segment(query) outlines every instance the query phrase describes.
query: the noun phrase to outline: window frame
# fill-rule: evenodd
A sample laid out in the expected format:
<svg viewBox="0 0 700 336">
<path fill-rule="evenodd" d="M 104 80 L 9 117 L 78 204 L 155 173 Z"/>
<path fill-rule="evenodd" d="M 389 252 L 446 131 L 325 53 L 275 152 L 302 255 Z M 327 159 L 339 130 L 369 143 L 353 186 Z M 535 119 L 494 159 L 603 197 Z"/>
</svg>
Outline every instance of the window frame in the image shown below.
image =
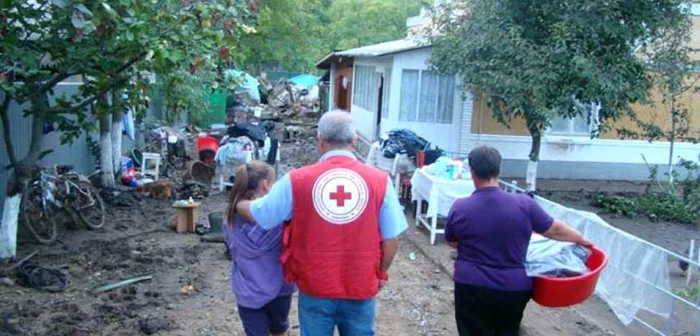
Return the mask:
<svg viewBox="0 0 700 336">
<path fill-rule="evenodd" d="M 372 95 L 376 96 L 377 87 L 378 83 L 376 83 L 377 75 L 377 67 L 373 65 L 361 64 L 355 64 L 354 67 L 352 104 L 367 111 L 373 111 L 377 109 L 376 99 Z"/>
<path fill-rule="evenodd" d="M 426 69 L 419 69 L 401 68 L 401 89 L 399 95 L 399 121 L 437 124 L 446 125 L 453 124 L 455 120 L 454 113 L 454 104 L 456 85 L 456 75 L 441 75 Z M 414 109 L 407 117 L 400 105 L 405 102 L 404 91 L 404 79 L 406 72 L 417 72 L 418 74 L 415 90 L 416 100 L 414 105 Z M 429 114 L 420 114 L 421 106 L 423 102 L 422 98 L 424 91 L 424 73 L 428 73 L 434 77 L 436 90 L 434 99 L 431 100 L 433 111 Z M 441 94 L 442 83 L 449 77 L 455 78 L 451 82 L 449 86 L 451 93 L 445 90 L 445 94 Z M 446 115 L 440 115 L 441 100 L 440 96 L 444 96 L 443 102 L 443 107 L 447 109 Z M 427 116 L 423 121 L 421 116 Z"/>
<path fill-rule="evenodd" d="M 593 114 L 591 110 L 589 110 L 589 105 L 579 104 L 574 109 L 582 109 L 582 111 L 573 118 L 567 118 L 558 116 L 554 118 L 545 132 L 546 135 L 565 137 L 577 137 L 590 139 L 594 132 L 598 126 L 595 118 L 598 118 L 598 114 Z M 551 125 L 556 121 L 560 121 L 562 120 L 567 122 L 568 130 L 554 130 Z M 576 123 L 579 121 L 585 122 L 586 128 L 586 132 L 576 131 Z M 600 104 L 597 108 L 601 108 Z"/>
</svg>

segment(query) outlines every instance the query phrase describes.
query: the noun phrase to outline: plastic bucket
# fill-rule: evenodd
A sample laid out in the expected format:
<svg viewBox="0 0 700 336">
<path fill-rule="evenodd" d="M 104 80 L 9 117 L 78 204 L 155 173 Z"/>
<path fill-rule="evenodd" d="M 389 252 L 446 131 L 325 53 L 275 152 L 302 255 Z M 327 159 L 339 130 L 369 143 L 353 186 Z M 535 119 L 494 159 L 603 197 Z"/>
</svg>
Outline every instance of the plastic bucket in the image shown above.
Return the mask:
<svg viewBox="0 0 700 336">
<path fill-rule="evenodd" d="M 220 233 L 222 232 L 224 213 L 222 212 L 213 212 L 215 213 L 210 213 L 208 217 L 209 217 L 210 231 L 212 233 Z"/>
<path fill-rule="evenodd" d="M 208 150 L 216 152 L 219 148 L 219 144 L 215 137 L 208 136 L 204 136 L 206 137 L 202 137 L 198 138 L 197 143 L 197 150 L 199 151 Z"/>
<path fill-rule="evenodd" d="M 562 278 L 558 278 L 539 276 L 534 278 L 533 300 L 542 306 L 555 308 L 572 306 L 581 303 L 590 297 L 594 292 L 600 274 L 608 262 L 608 257 L 605 252 L 594 246 L 589 248 L 591 253 L 586 263 L 591 272 L 576 277 Z"/>
<path fill-rule="evenodd" d="M 197 150 L 199 154 L 200 161 L 210 164 L 214 162 L 214 158 L 219 147 L 219 144 L 215 137 L 205 136 L 207 137 L 202 137 L 198 138 L 197 143 Z"/>
</svg>

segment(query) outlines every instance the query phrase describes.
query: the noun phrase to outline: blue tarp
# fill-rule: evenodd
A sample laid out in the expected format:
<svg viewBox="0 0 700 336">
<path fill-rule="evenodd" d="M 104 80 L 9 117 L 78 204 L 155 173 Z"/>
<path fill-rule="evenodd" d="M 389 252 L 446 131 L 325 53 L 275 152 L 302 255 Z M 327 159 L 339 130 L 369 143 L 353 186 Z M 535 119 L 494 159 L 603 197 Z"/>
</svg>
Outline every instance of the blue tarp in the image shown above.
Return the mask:
<svg viewBox="0 0 700 336">
<path fill-rule="evenodd" d="M 306 74 L 302 74 L 294 77 L 289 80 L 293 84 L 304 88 L 309 89 L 315 85 L 317 84 L 321 77 Z"/>
<path fill-rule="evenodd" d="M 234 69 L 229 69 L 224 71 L 226 77 L 230 77 L 237 78 L 241 80 L 240 87 L 237 88 L 235 92 L 238 93 L 248 93 L 251 99 L 252 99 L 258 103 L 260 102 L 259 81 L 254 77 L 244 72 Z"/>
</svg>

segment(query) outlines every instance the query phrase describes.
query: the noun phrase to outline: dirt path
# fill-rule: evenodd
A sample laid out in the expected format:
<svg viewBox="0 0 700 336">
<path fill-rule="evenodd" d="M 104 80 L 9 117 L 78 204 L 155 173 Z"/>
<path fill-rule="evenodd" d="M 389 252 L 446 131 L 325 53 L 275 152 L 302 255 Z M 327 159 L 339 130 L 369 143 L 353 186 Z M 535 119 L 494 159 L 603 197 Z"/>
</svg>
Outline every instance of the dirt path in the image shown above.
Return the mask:
<svg viewBox="0 0 700 336">
<path fill-rule="evenodd" d="M 34 260 L 45 266 L 68 265 L 70 285 L 65 292 L 53 294 L 16 285 L 0 287 L 0 335 L 130 335 L 145 334 L 170 335 L 243 335 L 233 295 L 228 284 L 229 262 L 225 257 L 225 248 L 222 244 L 201 243 L 196 235 L 180 235 L 174 232 L 174 212 L 168 202 L 137 197 L 137 204 L 130 207 L 110 208 L 105 228 L 99 231 L 63 230 L 57 243 L 50 247 L 38 246 L 30 242 L 22 243 L 18 252 L 21 257 L 39 248 L 40 253 Z M 379 294 L 377 329 L 378 335 L 456 335 L 453 314 L 450 249 L 444 245 L 430 246 L 425 232 L 412 227 L 402 241 L 399 253 L 390 272 L 391 283 Z M 524 323 L 525 335 L 631 335 L 636 333 L 621 327 L 607 307 L 598 300 L 593 299 L 577 309 L 545 310 L 532 303 L 527 309 Z M 698 233 L 697 229 L 668 224 L 660 231 L 658 225 L 636 221 L 610 220 L 613 224 L 642 237 L 676 250 L 683 249 L 689 237 Z M 579 192 L 568 180 L 546 196 L 567 205 L 589 210 L 584 192 Z M 96 286 L 144 274 L 151 274 L 154 279 L 95 296 L 90 291 Z M 225 210 L 226 194 L 219 194 L 204 200 L 200 213 L 200 223 L 206 223 L 207 213 Z M 291 157 L 302 163 L 313 162 L 314 152 L 308 144 L 297 144 L 291 149 L 283 147 L 283 157 Z M 291 315 L 293 335 L 299 335 L 295 309 Z M 280 168 L 281 173 L 298 164 L 288 162 Z M 181 290 L 190 284 L 195 290 L 186 296 Z M 415 261 L 408 256 L 415 253 Z"/>
<path fill-rule="evenodd" d="M 225 258 L 223 244 L 200 243 L 196 235 L 179 235 L 172 231 L 173 215 L 168 203 L 143 199 L 136 207 L 111 209 L 106 229 L 96 232 L 82 230 L 61 232 L 62 241 L 52 247 L 42 247 L 37 261 L 44 265 L 68 264 L 70 285 L 65 293 L 52 294 L 18 286 L 0 288 L 0 302 L 5 302 L 0 309 L 0 335 L 132 335 L 149 332 L 164 335 L 243 335 L 233 296 L 228 285 L 229 263 Z M 402 242 L 400 251 L 390 273 L 391 283 L 379 295 L 377 329 L 378 335 L 456 335 L 453 318 L 452 284 L 446 270 L 448 250 L 443 246 L 427 248 L 426 234 L 412 228 Z M 542 311 L 530 306 L 524 323 L 526 335 L 607 335 L 604 331 L 575 313 Z M 108 293 L 93 295 L 89 291 L 98 285 L 142 274 L 152 274 L 154 279 Z M 226 195 L 220 194 L 203 201 L 201 222 L 205 222 L 207 213 L 225 209 Z M 27 254 L 38 246 L 24 243 L 19 254 Z M 298 335 L 296 309 L 292 314 L 293 334 Z M 196 290 L 189 295 L 182 294 L 180 289 L 191 284 Z M 415 261 L 408 258 L 411 252 L 416 254 Z"/>
<path fill-rule="evenodd" d="M 43 265 L 69 264 L 69 289 L 62 293 L 53 294 L 18 286 L 0 287 L 0 302 L 8 303 L 0 306 L 0 335 L 132 335 L 150 332 L 161 335 L 243 335 L 233 296 L 228 285 L 229 263 L 226 259 L 223 244 L 200 243 L 196 235 L 179 235 L 173 232 L 173 215 L 168 203 L 143 198 L 136 207 L 111 209 L 105 230 L 94 232 L 83 230 L 61 232 L 62 241 L 51 247 L 39 247 L 41 251 L 36 260 Z M 453 317 L 452 285 L 444 263 L 430 253 L 447 252 L 437 247 L 432 251 L 421 246 L 421 241 L 428 242 L 424 232 L 415 232 L 413 228 L 403 240 L 395 263 L 390 273 L 391 282 L 379 295 L 377 329 L 378 335 L 456 335 Z M 544 312 L 528 309 L 525 325 L 527 335 L 596 335 L 606 335 L 604 331 L 577 315 Z M 154 279 L 104 294 L 94 295 L 89 292 L 95 286 L 143 274 L 152 274 Z M 202 206 L 201 222 L 205 222 L 207 213 L 225 209 L 226 195 L 220 194 L 205 200 Z M 33 251 L 38 246 L 26 243 L 21 246 L 20 256 Z M 292 314 L 293 334 L 299 335 L 295 309 Z M 181 288 L 191 284 L 196 291 L 188 295 L 181 294 Z M 416 254 L 415 261 L 408 258 L 411 252 Z"/>
</svg>

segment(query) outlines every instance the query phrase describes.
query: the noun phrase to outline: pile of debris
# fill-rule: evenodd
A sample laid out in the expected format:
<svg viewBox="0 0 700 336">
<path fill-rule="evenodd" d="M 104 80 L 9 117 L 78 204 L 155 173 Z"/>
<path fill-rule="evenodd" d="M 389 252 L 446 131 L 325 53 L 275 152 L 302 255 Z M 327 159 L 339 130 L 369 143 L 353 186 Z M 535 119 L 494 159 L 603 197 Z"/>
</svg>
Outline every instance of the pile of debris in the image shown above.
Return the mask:
<svg viewBox="0 0 700 336">
<path fill-rule="evenodd" d="M 237 95 L 238 103 L 227 110 L 226 122 L 230 124 L 234 122 L 249 121 L 272 120 L 279 121 L 306 115 L 316 115 L 322 111 L 321 87 L 318 83 L 307 79 L 306 77 L 315 78 L 312 76 L 305 76 L 306 81 L 306 83 L 295 82 L 294 78 L 290 80 L 286 79 L 281 79 L 273 84 L 261 79 L 261 98 L 260 102 L 246 98 L 245 96 Z"/>
<path fill-rule="evenodd" d="M 318 85 L 314 85 L 307 89 L 303 87 L 295 85 L 287 80 L 283 79 L 276 83 L 269 92 L 268 97 L 268 105 L 281 114 L 282 116 L 291 117 L 301 114 L 314 113 L 319 113 L 321 109 L 320 99 L 320 90 Z"/>
<path fill-rule="evenodd" d="M 191 199 L 196 200 L 201 200 L 209 197 L 211 189 L 211 185 L 205 185 L 193 180 L 185 180 L 177 191 L 178 199 L 183 200 Z"/>
<path fill-rule="evenodd" d="M 177 192 L 178 194 L 178 199 L 191 199 L 200 200 L 209 197 L 211 190 L 212 183 L 215 171 L 212 167 L 200 161 L 190 162 L 183 176 L 183 182 Z"/>
</svg>

